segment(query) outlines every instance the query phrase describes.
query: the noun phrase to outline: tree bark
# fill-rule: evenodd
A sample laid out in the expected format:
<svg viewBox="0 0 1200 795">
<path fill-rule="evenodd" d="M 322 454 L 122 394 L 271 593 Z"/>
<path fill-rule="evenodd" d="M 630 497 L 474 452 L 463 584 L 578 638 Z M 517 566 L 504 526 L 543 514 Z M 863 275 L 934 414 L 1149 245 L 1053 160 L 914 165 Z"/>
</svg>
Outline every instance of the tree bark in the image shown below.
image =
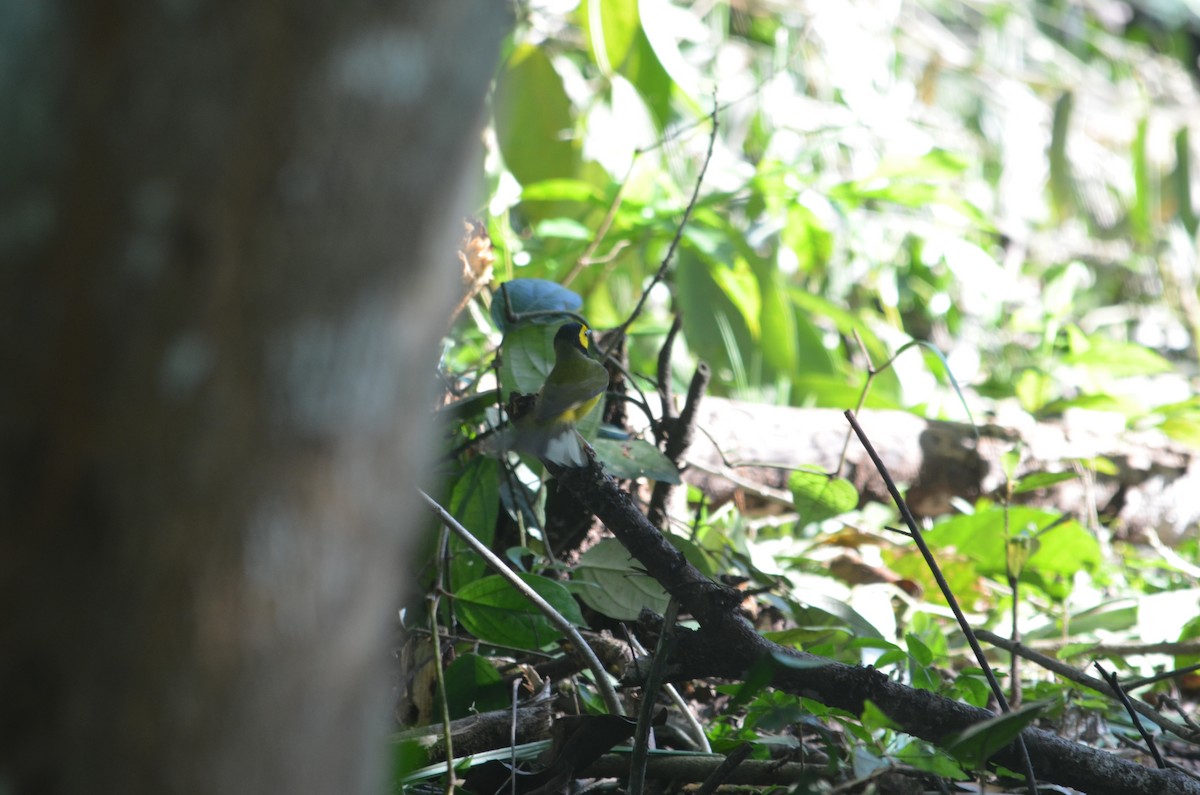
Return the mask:
<svg viewBox="0 0 1200 795">
<path fill-rule="evenodd" d="M 6 366 L 0 401 L 0 685 L 5 704 L 0 740 L 0 787 L 17 792 L 379 792 L 389 708 L 386 643 L 403 577 L 407 532 L 423 515 L 412 502 L 428 438 L 426 383 L 449 308 L 462 201 L 478 142 L 481 102 L 508 22 L 502 3 L 353 0 L 338 5 L 273 0 L 154 3 L 12 3 L 0 8 L 1 130 L 0 181 L 0 346 Z"/>
</svg>

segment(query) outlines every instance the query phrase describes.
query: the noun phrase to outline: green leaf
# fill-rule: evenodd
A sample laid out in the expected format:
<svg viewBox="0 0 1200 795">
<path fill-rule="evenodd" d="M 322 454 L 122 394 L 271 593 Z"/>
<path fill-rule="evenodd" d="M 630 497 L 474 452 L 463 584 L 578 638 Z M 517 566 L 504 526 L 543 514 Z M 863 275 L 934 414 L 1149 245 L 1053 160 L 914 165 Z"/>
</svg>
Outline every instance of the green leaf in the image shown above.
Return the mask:
<svg viewBox="0 0 1200 795">
<path fill-rule="evenodd" d="M 792 404 L 803 404 L 817 407 L 840 408 L 857 405 L 863 390 L 861 380 L 839 375 L 807 374 L 792 379 Z M 864 407 L 882 409 L 904 409 L 905 407 L 879 389 L 872 389 L 867 395 Z M 895 377 L 890 368 L 880 374 L 880 378 Z M 879 377 L 873 382 L 879 384 Z"/>
<path fill-rule="evenodd" d="M 617 440 L 611 439 L 596 439 L 593 444 L 598 456 L 612 475 L 619 479 L 633 479 L 641 477 L 677 485 L 681 482 L 678 470 L 672 463 L 657 447 L 642 439 Z"/>
<path fill-rule="evenodd" d="M 1017 482 L 1013 490 L 1014 495 L 1040 490 L 1078 477 L 1076 472 L 1060 472 L 1056 473 L 1046 472 L 1036 472 L 1021 477 Z"/>
<path fill-rule="evenodd" d="M 1012 711 L 975 724 L 964 731 L 947 736 L 941 743 L 946 750 L 970 769 L 983 770 L 991 756 L 1011 743 L 1026 727 L 1030 725 L 1047 706 L 1049 702 L 1040 701 L 1028 703 Z"/>
<path fill-rule="evenodd" d="M 515 328 L 506 335 L 502 349 L 501 370 L 501 385 L 505 396 L 514 391 L 525 394 L 535 393 L 540 389 L 554 364 L 555 358 L 553 343 L 556 328 L 542 325 L 527 324 Z"/>
<path fill-rule="evenodd" d="M 602 202 L 603 197 L 595 185 L 586 180 L 559 178 L 545 180 L 524 185 L 521 192 L 521 199 L 526 202 L 535 201 L 558 201 L 598 205 Z"/>
<path fill-rule="evenodd" d="M 931 547 L 953 547 L 976 563 L 980 572 L 1001 579 L 1006 574 L 1005 509 L 994 505 L 971 515 L 961 515 L 940 522 L 924 535 Z M 1102 558 L 1099 544 L 1093 535 L 1073 518 L 1038 536 L 1039 548 L 1028 560 L 1021 581 L 1048 588 L 1054 576 L 1070 580 L 1076 572 L 1083 570 L 1094 571 L 1100 566 Z M 1008 526 L 1013 533 L 1027 528 L 1035 533 L 1061 518 L 1057 514 L 1026 506 L 1009 506 L 1008 510 Z"/>
<path fill-rule="evenodd" d="M 529 184 L 549 179 L 572 177 L 578 172 L 581 161 L 580 148 L 574 136 L 574 120 L 572 107 L 560 77 L 545 52 L 537 46 L 526 44 L 515 49 L 500 73 L 495 93 L 495 127 L 498 144 L 507 167 L 521 184 Z"/>
<path fill-rule="evenodd" d="M 1078 335 L 1071 335 L 1071 352 L 1062 358 L 1064 363 L 1083 366 L 1109 376 L 1120 377 L 1165 373 L 1173 370 L 1171 363 L 1155 352 L 1139 344 L 1112 340 L 1098 334 L 1087 337 L 1084 343 Z M 1069 326 L 1068 331 L 1074 330 Z"/>
<path fill-rule="evenodd" d="M 1138 122 L 1131 152 L 1134 180 L 1134 201 L 1130 211 L 1131 230 L 1138 243 L 1148 246 L 1153 240 L 1152 219 L 1158 203 L 1151 177 L 1152 168 L 1148 148 L 1148 139 L 1149 119 L 1144 115 Z"/>
<path fill-rule="evenodd" d="M 737 270 L 725 264 L 714 263 L 690 244 L 692 238 L 685 232 L 689 244 L 680 247 L 675 282 L 679 303 L 686 307 L 704 307 L 703 312 L 689 311 L 683 312 L 683 331 L 690 347 L 714 368 L 714 381 L 719 382 L 722 370 L 733 366 L 733 355 L 756 350 L 757 322 L 757 287 L 748 268 Z M 729 345 L 721 331 L 722 321 L 729 332 Z M 750 326 L 750 318 L 754 318 L 754 327 Z"/>
<path fill-rule="evenodd" d="M 787 223 L 781 234 L 782 243 L 789 247 L 796 255 L 801 273 L 812 273 L 823 268 L 833 254 L 834 237 L 812 210 L 799 203 L 792 203 L 787 209 Z"/>
<path fill-rule="evenodd" d="M 774 266 L 756 268 L 761 309 L 760 314 L 760 342 L 764 363 L 775 372 L 790 378 L 810 369 L 828 373 L 834 370 L 831 359 L 812 325 L 796 317 L 783 283 L 783 277 Z M 800 364 L 802 349 L 806 355 L 808 367 L 802 368 Z M 805 339 L 801 340 L 798 333 L 802 327 Z"/>
<path fill-rule="evenodd" d="M 501 284 L 492 302 L 490 311 L 493 320 L 502 332 L 508 332 L 515 327 L 529 324 L 557 326 L 569 320 L 565 315 L 542 315 L 526 318 L 520 317 L 528 313 L 557 311 L 567 313 L 576 313 L 584 302 L 578 294 L 552 281 L 533 278 L 522 278 L 508 281 Z M 519 318 L 512 325 L 508 321 L 509 309 Z"/>
<path fill-rule="evenodd" d="M 509 687 L 495 667 L 485 658 L 476 654 L 466 653 L 454 660 L 446 669 L 444 678 L 447 703 L 451 719 L 466 717 L 474 713 L 502 709 L 510 704 Z"/>
<path fill-rule="evenodd" d="M 806 589 L 796 593 L 798 600 L 808 607 L 835 618 L 851 630 L 856 637 L 862 637 L 883 638 L 882 633 L 871 623 L 847 603 L 826 594 Z"/>
<path fill-rule="evenodd" d="M 965 780 L 970 778 L 949 755 L 927 743 L 917 740 L 913 740 L 899 750 L 890 754 L 889 757 L 900 763 L 935 775 L 942 778 L 948 778 L 956 780 Z"/>
<path fill-rule="evenodd" d="M 799 517 L 799 523 L 803 525 L 816 523 L 843 514 L 857 507 L 860 498 L 852 483 L 846 480 L 829 476 L 823 473 L 803 470 L 792 471 L 789 477 L 788 482 Z"/>
<path fill-rule="evenodd" d="M 991 696 L 991 691 L 989 686 L 982 674 L 968 673 L 964 671 L 959 673 L 954 684 L 960 696 L 966 703 L 979 707 L 985 707 Z"/>
<path fill-rule="evenodd" d="M 1019 578 L 1030 556 L 1036 551 L 1039 546 L 1038 540 L 1025 529 L 1006 540 L 1006 565 L 1009 576 L 1013 578 Z"/>
<path fill-rule="evenodd" d="M 639 26 L 621 71 L 635 87 L 654 117 L 660 129 L 665 128 L 671 119 L 671 97 L 674 84 L 646 35 L 643 26 Z"/>
<path fill-rule="evenodd" d="M 864 727 L 873 730 L 881 729 L 902 730 L 902 727 L 893 720 L 871 700 L 868 699 L 864 701 L 864 707 L 861 717 L 861 721 Z"/>
<path fill-rule="evenodd" d="M 670 597 L 658 582 L 645 573 L 618 540 L 610 538 L 602 540 L 582 555 L 572 574 L 572 581 L 585 585 L 576 591 L 584 603 L 601 614 L 620 620 L 635 620 L 643 608 L 648 608 L 660 614 L 665 613 Z"/>
<path fill-rule="evenodd" d="M 548 218 L 537 223 L 535 231 L 536 236 L 543 239 L 553 238 L 583 241 L 590 241 L 594 233 L 586 226 L 571 218 Z"/>
<path fill-rule="evenodd" d="M 1161 431 L 1170 437 L 1193 447 L 1200 448 L 1200 416 L 1194 417 L 1177 416 L 1166 419 L 1158 426 Z"/>
<path fill-rule="evenodd" d="M 912 633 L 906 633 L 905 639 L 908 652 L 915 663 L 921 666 L 930 666 L 933 662 L 934 656 L 932 652 L 919 637 Z"/>
<path fill-rule="evenodd" d="M 1073 95 L 1070 91 L 1062 93 L 1055 103 L 1051 132 L 1051 140 L 1049 149 L 1050 187 L 1055 211 L 1060 220 L 1070 217 L 1076 206 L 1075 193 L 1076 189 L 1067 152 L 1067 140 L 1073 106 Z"/>
<path fill-rule="evenodd" d="M 1189 141 L 1190 135 L 1189 127 L 1185 125 L 1179 129 L 1174 139 L 1175 165 L 1169 177 L 1169 190 L 1176 207 L 1177 214 L 1189 236 L 1194 239 L 1200 226 L 1200 222 L 1193 206 L 1191 196 L 1192 187 L 1191 150 Z"/>
<path fill-rule="evenodd" d="M 447 508 L 452 515 L 483 544 L 490 545 L 493 539 L 499 510 L 499 470 L 497 461 L 484 456 L 479 456 L 470 460 L 452 484 Z M 456 534 L 451 534 L 449 540 L 450 559 L 449 576 L 450 587 L 455 588 L 480 578 L 487 569 L 487 564 Z"/>
<path fill-rule="evenodd" d="M 642 36 L 650 53 L 655 56 L 655 62 L 668 80 L 677 85 L 686 97 L 693 100 L 702 94 L 701 79 L 696 69 L 689 63 L 680 50 L 675 22 L 677 10 L 666 0 L 639 0 Z M 639 80 L 628 74 L 632 81 L 641 88 Z M 645 67 L 639 67 L 639 78 L 641 72 Z M 656 79 L 661 82 L 662 77 Z"/>
<path fill-rule="evenodd" d="M 454 594 L 456 611 L 459 619 L 468 632 L 483 642 L 531 650 L 544 648 L 561 639 L 561 632 L 505 579 L 496 574 L 461 586 Z M 521 579 L 573 624 L 582 625 L 583 621 L 577 604 L 567 589 L 558 582 L 532 574 L 519 574 Z"/>
<path fill-rule="evenodd" d="M 621 68 L 640 30 L 640 23 L 637 0 L 584 0 L 579 9 L 580 26 L 584 33 L 592 59 L 603 74 L 608 75 Z"/>
</svg>

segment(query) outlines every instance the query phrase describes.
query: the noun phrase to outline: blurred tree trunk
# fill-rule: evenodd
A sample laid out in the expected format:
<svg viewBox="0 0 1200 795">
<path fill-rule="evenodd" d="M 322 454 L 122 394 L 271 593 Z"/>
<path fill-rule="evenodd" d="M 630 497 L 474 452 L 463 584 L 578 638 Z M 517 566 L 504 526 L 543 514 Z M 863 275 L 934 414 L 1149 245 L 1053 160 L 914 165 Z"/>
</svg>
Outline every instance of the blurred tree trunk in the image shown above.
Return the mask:
<svg viewBox="0 0 1200 795">
<path fill-rule="evenodd" d="M 508 21 L 495 0 L 354 0 L 332 5 L 303 0 L 0 2 L 0 347 L 5 365 L 0 390 L 0 789 L 18 792 L 379 792 L 386 766 L 384 739 L 390 707 L 387 636 L 395 616 L 409 529 L 422 518 L 412 499 L 428 439 L 429 374 L 450 303 L 466 176 L 478 150 L 482 101 Z"/>
</svg>

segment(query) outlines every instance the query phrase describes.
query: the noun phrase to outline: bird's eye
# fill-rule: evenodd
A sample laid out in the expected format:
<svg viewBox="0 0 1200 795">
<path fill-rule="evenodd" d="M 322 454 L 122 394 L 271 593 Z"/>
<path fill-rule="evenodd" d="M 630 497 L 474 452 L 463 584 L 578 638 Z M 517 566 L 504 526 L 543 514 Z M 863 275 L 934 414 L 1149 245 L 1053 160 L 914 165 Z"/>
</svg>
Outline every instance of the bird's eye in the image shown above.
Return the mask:
<svg viewBox="0 0 1200 795">
<path fill-rule="evenodd" d="M 581 325 L 579 335 L 579 343 L 584 350 L 587 350 L 589 346 L 588 333 L 588 327 Z"/>
</svg>

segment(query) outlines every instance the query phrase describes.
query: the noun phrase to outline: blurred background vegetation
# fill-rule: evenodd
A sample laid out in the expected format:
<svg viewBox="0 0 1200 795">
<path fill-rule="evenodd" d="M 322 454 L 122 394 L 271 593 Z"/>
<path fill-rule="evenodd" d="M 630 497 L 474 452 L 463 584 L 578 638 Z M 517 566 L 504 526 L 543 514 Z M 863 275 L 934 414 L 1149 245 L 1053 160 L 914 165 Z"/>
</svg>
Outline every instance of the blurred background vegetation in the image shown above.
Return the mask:
<svg viewBox="0 0 1200 795">
<path fill-rule="evenodd" d="M 498 72 L 489 145 L 487 226 L 498 253 L 497 278 L 540 277 L 562 283 L 583 296 L 586 315 L 598 329 L 620 324 L 663 257 L 703 163 L 715 101 L 720 128 L 700 198 L 668 280 L 634 328 L 633 370 L 647 373 L 673 309 L 682 312 L 687 347 L 715 367 L 711 393 L 791 405 L 850 406 L 866 370 L 849 335 L 857 330 L 876 364 L 911 338 L 936 344 L 979 410 L 1007 400 L 1038 416 L 1054 416 L 1075 405 L 1117 411 L 1133 426 L 1156 425 L 1177 438 L 1200 439 L 1200 406 L 1192 398 L 1200 308 L 1196 299 L 1196 218 L 1191 197 L 1193 148 L 1188 129 L 1200 115 L 1195 59 L 1200 19 L 1184 3 L 1060 2 L 669 3 L 665 0 L 526 3 L 522 23 Z M 939 362 L 912 356 L 874 386 L 872 401 L 934 416 L 963 416 Z M 455 352 L 460 367 L 476 363 L 475 349 Z"/>
<path fill-rule="evenodd" d="M 1070 412 L 1099 412 L 1112 430 L 1156 430 L 1164 440 L 1200 446 L 1196 183 L 1200 9 L 1181 0 L 1039 2 L 906 0 L 828 2 L 615 0 L 549 0 L 521 3 L 518 27 L 497 70 L 485 167 L 488 201 L 479 213 L 494 245 L 496 282 L 537 277 L 565 286 L 582 297 L 581 313 L 600 331 L 625 322 L 662 263 L 703 169 L 698 200 L 668 269 L 630 330 L 629 371 L 653 377 L 659 350 L 676 313 L 683 319 L 672 370 L 675 394 L 683 393 L 698 360 L 713 367 L 709 394 L 781 406 L 850 408 L 858 403 L 870 369 L 905 351 L 872 382 L 865 405 L 943 419 L 1057 420 Z M 1019 599 L 1036 637 L 1096 641 L 1095 632 L 1184 641 L 1200 636 L 1194 538 L 1179 539 L 1178 567 L 1131 548 L 1113 548 L 1100 527 L 1037 508 L 1017 514 L 984 501 L 944 520 L 932 534 L 951 559 L 951 583 L 986 626 L 1002 620 Z M 931 672 L 958 654 L 947 643 L 944 607 L 917 599 L 891 618 L 894 594 L 869 596 L 831 580 L 827 549 L 838 541 L 934 591 L 923 565 L 899 537 L 845 535 L 895 520 L 891 509 L 867 506 L 818 523 L 756 523 L 733 510 L 697 517 L 689 537 L 710 556 L 712 568 L 788 585 L 775 605 L 793 621 L 788 640 L 820 654 L 905 667 L 909 682 L 976 703 L 987 700 L 976 671 L 949 681 Z M 459 320 L 444 352 L 442 377 L 459 396 L 483 389 L 501 334 L 486 293 Z M 455 513 L 494 522 L 500 476 L 479 495 L 480 460 L 451 477 Z M 1006 589 L 1006 537 L 1049 527 L 1021 579 L 1032 589 L 1016 597 Z M 712 737 L 755 737 L 750 724 L 714 723 Z M 1136 658 L 1133 669 L 1190 662 L 1181 656 Z M 865 734 L 877 755 L 900 750 Z"/>
</svg>

